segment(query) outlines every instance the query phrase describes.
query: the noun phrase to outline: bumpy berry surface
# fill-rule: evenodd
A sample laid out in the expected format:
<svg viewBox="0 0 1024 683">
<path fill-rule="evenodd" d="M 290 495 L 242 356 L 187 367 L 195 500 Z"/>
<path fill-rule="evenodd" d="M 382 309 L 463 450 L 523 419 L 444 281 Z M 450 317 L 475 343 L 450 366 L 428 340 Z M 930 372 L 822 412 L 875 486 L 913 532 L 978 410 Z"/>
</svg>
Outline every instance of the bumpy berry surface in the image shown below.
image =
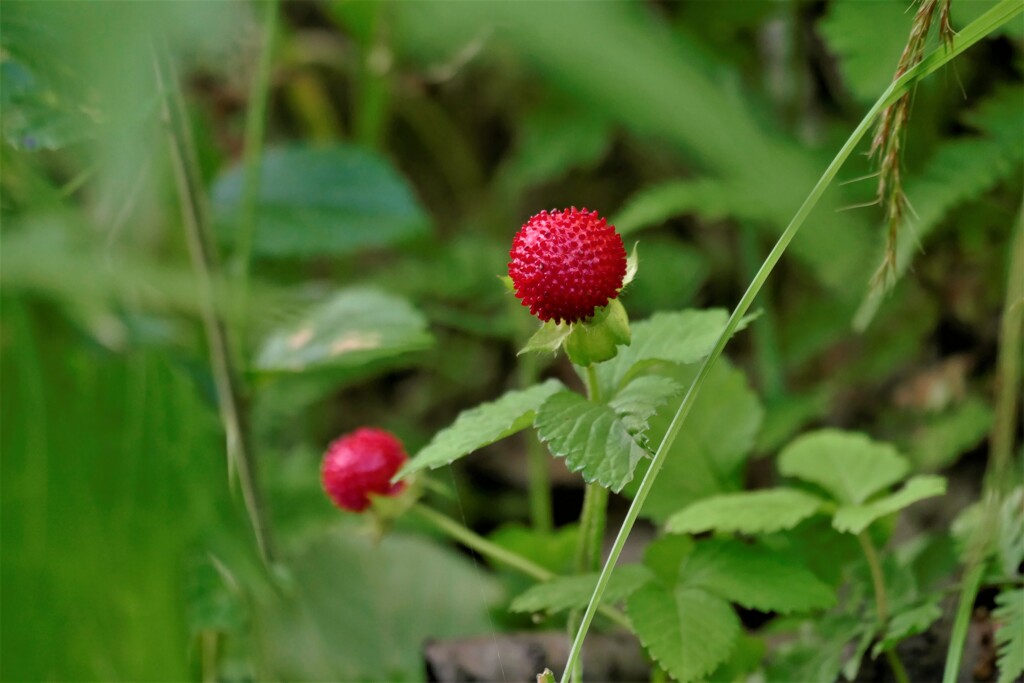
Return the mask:
<svg viewBox="0 0 1024 683">
<path fill-rule="evenodd" d="M 390 480 L 408 458 L 403 446 L 399 440 L 387 431 L 373 428 L 360 428 L 354 432 L 337 439 L 330 444 L 323 458 L 321 469 L 321 477 L 323 488 L 335 504 L 342 509 L 359 512 L 367 508 L 371 502 L 368 494 L 395 495 L 405 487 L 403 483 L 391 484 Z"/>
<path fill-rule="evenodd" d="M 622 239 L 611 225 L 595 211 L 579 210 L 574 207 L 563 211 L 543 211 L 529 219 L 515 236 L 510 253 L 509 274 L 515 287 L 516 295 L 541 321 L 576 322 L 590 318 L 598 306 L 603 306 L 616 297 L 626 274 L 626 254 Z"/>
</svg>

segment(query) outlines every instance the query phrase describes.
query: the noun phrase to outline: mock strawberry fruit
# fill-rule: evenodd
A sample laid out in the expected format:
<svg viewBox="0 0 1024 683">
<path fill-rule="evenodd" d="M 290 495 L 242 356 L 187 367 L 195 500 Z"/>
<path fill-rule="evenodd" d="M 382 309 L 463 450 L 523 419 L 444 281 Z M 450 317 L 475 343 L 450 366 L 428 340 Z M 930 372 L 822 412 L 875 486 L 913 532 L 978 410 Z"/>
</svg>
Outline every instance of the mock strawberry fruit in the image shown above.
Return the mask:
<svg viewBox="0 0 1024 683">
<path fill-rule="evenodd" d="M 399 494 L 404 487 L 404 483 L 392 484 L 390 480 L 408 459 L 402 443 L 388 431 L 372 428 L 361 428 L 330 443 L 323 459 L 321 469 L 322 485 L 327 494 L 339 508 L 360 513 L 370 505 L 369 493 L 387 496 Z"/>
<path fill-rule="evenodd" d="M 543 211 L 529 219 L 515 236 L 510 253 L 509 271 L 517 296 L 533 315 L 544 321 L 576 323 L 591 317 L 597 307 L 603 306 L 616 297 L 623 284 L 627 266 L 626 252 L 620 235 L 596 211 L 578 210 L 574 207 L 563 211 Z"/>
</svg>

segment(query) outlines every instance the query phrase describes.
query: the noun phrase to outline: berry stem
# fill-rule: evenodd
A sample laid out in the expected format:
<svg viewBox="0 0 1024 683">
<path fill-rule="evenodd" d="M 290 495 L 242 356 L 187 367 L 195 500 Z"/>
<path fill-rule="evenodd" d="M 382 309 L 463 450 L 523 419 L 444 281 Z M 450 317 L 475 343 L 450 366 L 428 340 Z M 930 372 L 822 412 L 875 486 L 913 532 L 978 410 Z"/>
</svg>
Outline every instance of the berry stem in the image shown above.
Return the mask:
<svg viewBox="0 0 1024 683">
<path fill-rule="evenodd" d="M 847 159 L 865 135 L 880 112 L 901 97 L 913 83 L 932 73 L 993 31 L 1024 11 L 1024 5 L 1017 0 L 1002 1 L 964 29 L 953 41 L 951 47 L 938 48 L 888 86 L 861 121 L 828 166 L 768 255 L 730 317 L 710 354 L 706 357 L 678 409 L 642 481 L 617 535 L 600 575 L 590 602 L 575 637 L 561 681 L 567 683 L 580 657 L 583 643 L 619 556 L 674 441 L 693 405 L 709 373 L 782 255 Z"/>
<path fill-rule="evenodd" d="M 520 555 L 504 548 L 479 535 L 447 516 L 420 503 L 412 506 L 411 510 L 446 535 L 487 558 L 505 565 L 541 582 L 548 581 L 557 577 L 558 575 Z M 622 612 L 610 607 L 603 606 L 599 609 L 603 615 L 624 628 L 631 628 L 628 620 Z"/>
</svg>

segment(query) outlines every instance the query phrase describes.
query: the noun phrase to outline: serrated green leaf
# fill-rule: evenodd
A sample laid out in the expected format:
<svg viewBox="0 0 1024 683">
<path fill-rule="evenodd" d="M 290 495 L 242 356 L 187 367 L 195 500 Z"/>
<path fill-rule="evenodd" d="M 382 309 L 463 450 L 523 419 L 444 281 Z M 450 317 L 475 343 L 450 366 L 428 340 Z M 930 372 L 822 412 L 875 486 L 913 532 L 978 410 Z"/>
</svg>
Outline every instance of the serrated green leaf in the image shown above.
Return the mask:
<svg viewBox="0 0 1024 683">
<path fill-rule="evenodd" d="M 708 674 L 729 657 L 741 632 L 739 619 L 727 602 L 701 589 L 682 587 L 671 590 L 653 582 L 637 590 L 627 601 L 627 612 L 638 636 L 651 656 L 674 678 L 680 681 L 692 681 Z"/>
<path fill-rule="evenodd" d="M 355 288 L 340 291 L 326 302 L 316 305 L 301 315 L 301 322 L 271 333 L 262 344 L 255 360 L 255 369 L 265 372 L 298 373 L 328 367 L 357 369 L 428 348 L 433 342 L 433 336 L 428 332 L 426 319 L 405 300 L 375 289 Z"/>
<path fill-rule="evenodd" d="M 700 500 L 668 519 L 665 529 L 672 533 L 699 533 L 707 531 L 736 532 L 750 534 L 770 532 L 793 528 L 796 524 L 817 512 L 825 502 L 819 498 L 800 490 L 780 488 L 767 490 L 724 494 Z"/>
<path fill-rule="evenodd" d="M 658 313 L 647 320 L 632 325 L 632 342 L 613 359 L 596 367 L 599 380 L 604 395 L 613 395 L 632 377 L 650 365 L 659 361 L 684 364 L 698 361 L 710 352 L 726 324 L 728 317 L 727 311 L 719 309 L 704 310 L 688 309 L 683 311 Z"/>
<path fill-rule="evenodd" d="M 633 476 L 637 463 L 647 455 L 646 451 L 629 432 L 623 422 L 609 406 L 593 403 L 572 392 L 564 391 L 552 395 L 539 408 L 535 422 L 540 439 L 545 442 L 556 457 L 564 457 L 568 468 L 574 472 L 580 472 L 587 483 L 595 481 L 615 492 L 619 491 Z"/>
<path fill-rule="evenodd" d="M 527 389 L 510 391 L 493 402 L 485 403 L 461 413 L 453 424 L 437 433 L 428 445 L 416 454 L 396 475 L 396 479 L 426 468 L 436 468 L 450 463 L 483 447 L 507 437 L 531 425 L 538 409 L 549 397 L 565 387 L 558 380 L 551 379 Z"/>
<path fill-rule="evenodd" d="M 844 505 L 837 510 L 833 518 L 833 525 L 837 530 L 856 534 L 861 532 L 877 519 L 902 509 L 922 499 L 945 494 L 946 482 L 944 477 L 933 475 L 921 475 L 909 479 L 902 489 L 892 494 L 863 505 Z"/>
<path fill-rule="evenodd" d="M 757 396 L 750 387 L 743 372 L 732 366 L 723 358 L 712 369 L 687 419 L 679 433 L 641 513 L 645 517 L 661 522 L 690 503 L 708 496 L 742 489 L 742 465 L 750 455 L 763 415 L 763 410 Z M 664 405 L 651 420 L 647 438 L 654 447 L 661 442 L 681 399 L 681 395 Z M 696 371 L 695 365 L 661 367 L 657 373 L 669 377 L 684 387 L 688 387 Z M 636 478 L 625 490 L 633 495 L 646 467 L 642 462 Z"/>
<path fill-rule="evenodd" d="M 558 577 L 547 582 L 535 585 L 514 599 L 508 608 L 514 612 L 544 612 L 551 614 L 577 608 L 585 608 L 593 594 L 599 574 L 595 573 Z M 643 585 L 652 580 L 653 574 L 646 566 L 634 564 L 624 564 L 616 567 L 605 589 L 602 603 L 613 604 L 626 598 Z"/>
<path fill-rule="evenodd" d="M 665 587 L 673 587 L 679 583 L 679 569 L 684 558 L 694 551 L 696 544 L 691 538 L 684 536 L 662 536 L 649 543 L 644 551 L 644 563 L 653 573 L 657 580 L 661 582 Z"/>
<path fill-rule="evenodd" d="M 649 375 L 636 378 L 628 384 L 607 403 L 620 417 L 630 433 L 639 434 L 646 432 L 650 418 L 673 397 L 679 394 L 683 389 L 681 385 L 669 377 L 654 375 Z"/>
<path fill-rule="evenodd" d="M 993 618 L 997 625 L 995 640 L 998 656 L 997 665 L 999 669 L 998 683 L 1010 683 L 1019 679 L 1024 671 L 1024 589 L 1003 590 L 996 598 L 997 607 L 993 612 Z"/>
<path fill-rule="evenodd" d="M 888 624 L 884 638 L 875 644 L 872 650 L 872 657 L 876 657 L 883 652 L 893 647 L 907 637 L 925 632 L 930 626 L 942 616 L 942 608 L 934 602 L 928 602 L 899 612 L 893 615 Z"/>
<path fill-rule="evenodd" d="M 779 455 L 779 470 L 783 475 L 798 478 L 821 486 L 842 503 L 862 504 L 874 494 L 902 479 L 909 468 L 909 463 L 891 445 L 874 441 L 863 434 L 827 429 L 804 435 L 793 442 Z"/>
<path fill-rule="evenodd" d="M 762 545 L 750 545 L 734 540 L 713 539 L 697 543 L 695 551 L 685 558 L 680 568 L 680 585 L 703 588 L 714 594 L 748 608 L 785 613 L 826 608 L 836 603 L 835 591 L 802 566 L 792 564 Z"/>
<path fill-rule="evenodd" d="M 253 247 L 256 253 L 274 256 L 304 256 L 350 254 L 367 249 L 392 245 L 428 235 L 429 220 L 406 182 L 386 159 L 371 151 L 351 146 L 336 146 L 324 148 L 287 147 L 268 150 L 263 156 L 257 207 L 258 221 Z M 215 182 L 211 196 L 217 224 L 226 237 L 233 237 L 237 227 L 244 186 L 244 171 L 239 165 Z"/>
<path fill-rule="evenodd" d="M 520 355 L 530 352 L 545 352 L 554 353 L 559 349 L 572 331 L 572 326 L 568 324 L 561 324 L 554 321 L 547 321 L 532 335 L 525 345 L 516 355 Z"/>
</svg>

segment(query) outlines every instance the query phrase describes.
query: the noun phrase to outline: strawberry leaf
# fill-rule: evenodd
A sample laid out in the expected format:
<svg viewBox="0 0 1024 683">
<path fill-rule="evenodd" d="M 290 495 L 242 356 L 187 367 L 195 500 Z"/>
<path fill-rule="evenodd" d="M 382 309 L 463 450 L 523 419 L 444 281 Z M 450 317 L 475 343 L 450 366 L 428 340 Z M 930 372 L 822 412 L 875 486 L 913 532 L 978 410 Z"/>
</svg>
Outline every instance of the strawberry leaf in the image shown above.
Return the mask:
<svg viewBox="0 0 1024 683">
<path fill-rule="evenodd" d="M 784 475 L 794 477 L 819 485 L 833 495 L 838 502 L 859 505 L 876 493 L 901 480 L 909 470 L 909 463 L 891 445 L 874 441 L 862 434 L 827 429 L 804 435 L 790 444 L 779 456 L 779 470 Z"/>
<path fill-rule="evenodd" d="M 631 434 L 642 434 L 647 431 L 651 417 L 672 398 L 680 393 L 684 387 L 669 377 L 653 375 L 640 377 L 632 381 L 609 401 L 608 405 L 618 414 Z"/>
<path fill-rule="evenodd" d="M 633 593 L 627 601 L 627 612 L 636 633 L 652 657 L 676 680 L 687 681 L 703 678 L 729 657 L 741 632 L 740 622 L 732 608 L 725 600 L 699 588 L 684 587 L 668 588 L 656 583 L 650 583 Z"/>
<path fill-rule="evenodd" d="M 490 444 L 507 437 L 531 425 L 537 410 L 547 398 L 564 387 L 559 381 L 551 379 L 527 389 L 510 391 L 499 399 L 462 412 L 453 424 L 437 433 L 428 445 L 424 448 L 398 472 L 396 480 L 414 472 L 427 468 L 433 469 L 452 462 Z"/>
<path fill-rule="evenodd" d="M 617 493 L 632 477 L 637 464 L 647 453 L 612 408 L 606 405 L 592 403 L 574 392 L 563 391 L 552 395 L 538 409 L 535 423 L 541 440 L 547 443 L 553 455 L 566 458 L 566 464 L 571 471 L 580 472 L 588 483 L 597 482 Z"/>
<path fill-rule="evenodd" d="M 902 509 L 924 498 L 942 495 L 946 492 L 946 481 L 944 477 L 933 475 L 923 475 L 910 478 L 901 490 L 863 505 L 844 505 L 837 510 L 833 518 L 833 525 L 837 530 L 856 534 L 861 532 L 877 519 Z"/>
<path fill-rule="evenodd" d="M 819 511 L 824 501 L 817 497 L 796 489 L 777 488 L 768 490 L 722 494 L 701 500 L 672 516 L 667 522 L 666 529 L 672 533 L 701 533 L 706 531 L 735 532 L 750 534 L 771 532 L 789 529 Z"/>
<path fill-rule="evenodd" d="M 512 612 L 544 612 L 552 614 L 571 609 L 585 608 L 593 594 L 598 578 L 597 572 L 571 576 L 557 577 L 547 582 L 535 585 L 514 599 L 509 608 Z M 603 604 L 613 604 L 626 598 L 652 579 L 652 572 L 643 565 L 627 564 L 617 566 L 609 580 L 603 595 Z"/>
</svg>

